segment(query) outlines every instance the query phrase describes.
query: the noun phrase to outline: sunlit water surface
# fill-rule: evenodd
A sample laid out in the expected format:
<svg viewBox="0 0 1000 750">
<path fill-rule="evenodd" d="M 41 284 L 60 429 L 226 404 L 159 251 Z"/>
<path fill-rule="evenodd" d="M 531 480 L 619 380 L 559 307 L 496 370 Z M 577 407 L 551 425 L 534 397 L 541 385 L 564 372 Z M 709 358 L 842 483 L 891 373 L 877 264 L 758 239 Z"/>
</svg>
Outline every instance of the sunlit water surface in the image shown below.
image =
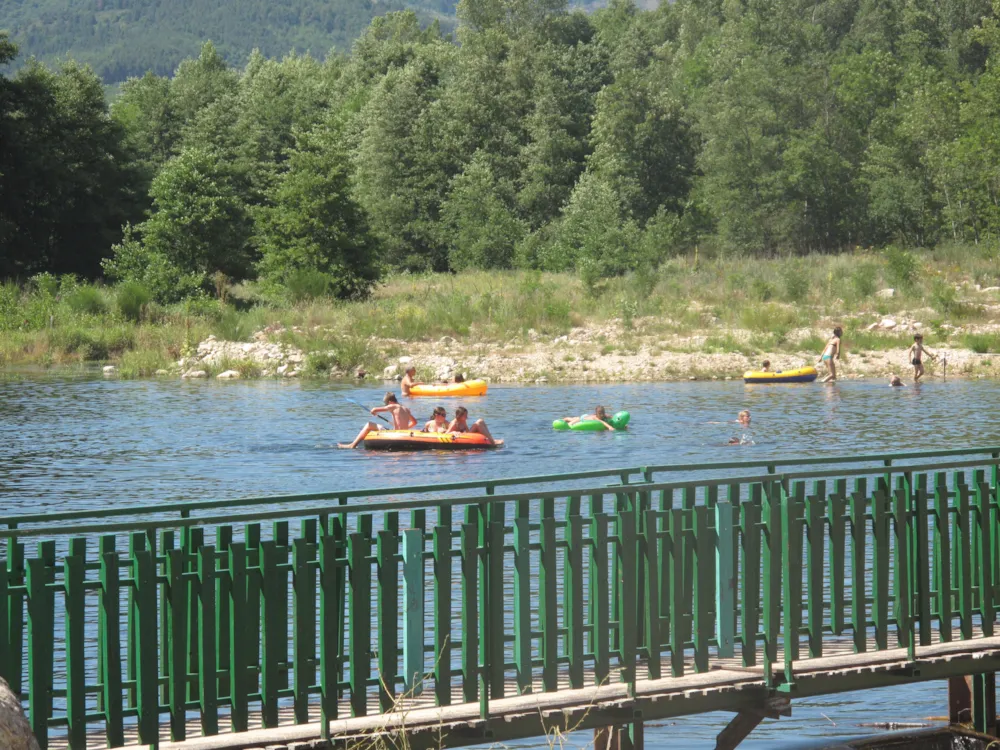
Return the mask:
<svg viewBox="0 0 1000 750">
<path fill-rule="evenodd" d="M 834 385 L 746 386 L 735 381 L 599 386 L 492 387 L 487 397 L 464 400 L 473 418 L 484 417 L 495 435 L 504 437 L 508 445 L 497 452 L 391 454 L 335 450 L 336 442 L 351 440 L 367 417 L 344 396 L 372 406 L 380 401 L 382 387 L 271 381 L 250 382 L 118 381 L 85 375 L 71 376 L 0 376 L 0 508 L 5 512 L 102 508 L 111 505 L 288 493 L 565 472 L 587 469 L 672 463 L 993 445 L 1000 443 L 1000 384 L 990 381 L 933 382 L 892 390 L 882 381 L 852 381 Z M 742 746 L 749 748 L 803 748 L 875 731 L 859 725 L 870 722 L 918 722 L 947 712 L 944 683 L 925 683 L 793 702 L 793 717 L 764 723 Z M 730 715 L 710 714 L 647 725 L 646 741 L 652 746 L 692 750 L 711 747 Z M 556 433 L 549 428 L 553 418 L 591 410 L 597 404 L 633 413 L 627 433 Z M 741 408 L 752 412 L 752 435 L 732 423 Z M 428 419 L 435 400 L 410 401 L 419 420 Z M 734 436 L 753 443 L 732 447 L 725 445 Z M 456 400 L 440 400 L 452 412 Z"/>
</svg>

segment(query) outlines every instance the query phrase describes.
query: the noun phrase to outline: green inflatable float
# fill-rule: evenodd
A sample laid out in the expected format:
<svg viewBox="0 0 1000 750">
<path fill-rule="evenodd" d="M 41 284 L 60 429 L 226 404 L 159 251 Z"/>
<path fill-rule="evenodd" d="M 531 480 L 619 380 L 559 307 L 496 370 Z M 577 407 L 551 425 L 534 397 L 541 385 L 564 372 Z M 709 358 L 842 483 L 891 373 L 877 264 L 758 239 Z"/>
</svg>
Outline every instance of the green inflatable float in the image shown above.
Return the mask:
<svg viewBox="0 0 1000 750">
<path fill-rule="evenodd" d="M 606 431 L 606 426 L 599 421 L 595 420 L 580 421 L 571 425 L 562 419 L 553 421 L 553 429 L 560 431 L 572 430 L 573 431 Z M 626 411 L 620 411 L 608 419 L 608 423 L 616 430 L 624 430 L 627 426 L 630 420 L 630 413 Z"/>
</svg>

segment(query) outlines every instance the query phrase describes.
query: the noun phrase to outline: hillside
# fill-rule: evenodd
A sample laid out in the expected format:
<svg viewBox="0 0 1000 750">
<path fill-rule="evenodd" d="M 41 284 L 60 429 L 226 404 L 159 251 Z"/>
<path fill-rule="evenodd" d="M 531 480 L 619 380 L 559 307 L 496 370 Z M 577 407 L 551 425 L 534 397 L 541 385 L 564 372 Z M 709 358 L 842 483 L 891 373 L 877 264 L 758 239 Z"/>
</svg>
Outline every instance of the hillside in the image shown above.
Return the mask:
<svg viewBox="0 0 1000 750">
<path fill-rule="evenodd" d="M 231 64 L 242 64 L 252 49 L 259 48 L 267 57 L 280 57 L 291 50 L 308 51 L 322 58 L 333 46 L 345 52 L 374 16 L 404 7 L 404 0 L 75 0 L 6 0 L 0 4 L 0 29 L 7 29 L 20 48 L 22 60 L 32 55 L 49 62 L 68 57 L 90 64 L 106 83 L 118 82 L 151 70 L 159 75 L 171 74 L 182 59 L 196 55 L 205 39 L 213 40 L 221 53 Z M 426 17 L 453 14 L 454 4 L 451 0 L 431 0 L 421 4 Z"/>
</svg>

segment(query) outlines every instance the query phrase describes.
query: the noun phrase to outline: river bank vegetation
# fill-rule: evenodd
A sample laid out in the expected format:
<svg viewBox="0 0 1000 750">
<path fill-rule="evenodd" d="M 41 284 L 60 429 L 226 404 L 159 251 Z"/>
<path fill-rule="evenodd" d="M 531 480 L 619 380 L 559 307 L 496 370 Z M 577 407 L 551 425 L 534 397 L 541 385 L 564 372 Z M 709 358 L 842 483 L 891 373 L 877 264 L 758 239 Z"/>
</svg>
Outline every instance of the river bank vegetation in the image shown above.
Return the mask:
<svg viewBox="0 0 1000 750">
<path fill-rule="evenodd" d="M 55 72 L 33 61 L 0 80 L 0 277 L 8 278 L 0 320 L 5 360 L 111 357 L 153 349 L 170 358 L 211 330 L 243 334 L 274 323 L 333 327 L 344 341 L 379 335 L 405 341 L 439 335 L 507 341 L 515 331 L 557 332 L 600 320 L 662 318 L 664 326 L 755 331 L 780 349 L 784 333 L 829 318 L 914 304 L 932 309 L 927 325 L 990 324 L 991 305 L 959 290 L 999 285 L 1000 139 L 995 138 L 1000 85 L 1000 34 L 991 5 L 983 0 L 824 0 L 679 0 L 648 11 L 619 0 L 589 15 L 556 0 L 462 0 L 454 37 L 404 11 L 375 18 L 347 56 L 269 58 L 256 52 L 242 68 L 231 67 L 211 42 L 168 77 L 151 74 L 129 80 L 109 108 L 95 73 L 70 61 Z M 17 49 L 0 35 L 0 62 L 15 60 Z M 892 298 L 874 297 L 882 287 L 897 289 Z"/>
<path fill-rule="evenodd" d="M 691 253 L 671 259 L 649 274 L 633 272 L 589 287 L 576 275 L 527 271 L 471 271 L 454 274 L 398 274 L 390 277 L 366 300 L 303 299 L 294 304 L 270 304 L 258 295 L 263 288 L 250 284 L 227 287 L 221 299 L 204 296 L 169 304 L 158 304 L 142 287 L 91 285 L 71 277 L 38 276 L 26 286 L 0 285 L 0 365 L 64 365 L 85 362 L 115 362 L 123 377 L 150 376 L 159 370 L 177 376 L 179 359 L 191 356 L 206 337 L 237 342 L 265 339 L 293 347 L 308 355 L 302 376 L 354 375 L 359 368 L 375 376 L 403 356 L 490 350 L 513 352 L 507 370 L 532 353 L 566 363 L 565 372 L 545 374 L 572 379 L 575 362 L 584 363 L 603 356 L 675 355 L 672 377 L 710 376 L 707 366 L 691 353 L 737 354 L 754 359 L 778 355 L 817 354 L 834 322 L 844 324 L 846 357 L 907 350 L 915 325 L 924 333 L 928 347 L 1000 355 L 1000 285 L 996 285 L 996 258 L 972 246 L 944 245 L 921 253 L 900 250 L 762 260 Z M 261 376 L 262 368 L 245 365 L 237 357 L 210 369 L 209 374 L 235 368 L 244 376 Z M 886 328 L 883 319 L 896 319 L 900 325 Z M 742 357 L 729 366 L 735 373 Z"/>
</svg>

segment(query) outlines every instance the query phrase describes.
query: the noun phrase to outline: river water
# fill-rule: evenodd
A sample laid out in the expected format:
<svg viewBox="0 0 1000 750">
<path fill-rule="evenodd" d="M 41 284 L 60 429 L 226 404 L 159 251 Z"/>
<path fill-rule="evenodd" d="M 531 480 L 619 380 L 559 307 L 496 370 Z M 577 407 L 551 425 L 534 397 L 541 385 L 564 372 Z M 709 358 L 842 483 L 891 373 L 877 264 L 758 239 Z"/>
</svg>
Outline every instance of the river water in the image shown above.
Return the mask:
<svg viewBox="0 0 1000 750">
<path fill-rule="evenodd" d="M 495 452 L 391 454 L 336 450 L 336 442 L 352 439 L 367 417 L 344 396 L 372 406 L 380 402 L 382 387 L 287 381 L 118 381 L 83 372 L 69 375 L 0 374 L 0 510 L 4 512 L 99 508 L 126 503 L 218 498 L 540 474 L 624 466 L 929 449 L 1000 444 L 1000 383 L 984 380 L 940 382 L 890 389 L 884 381 L 852 381 L 829 385 L 751 386 L 725 381 L 667 384 L 491 387 L 488 397 L 463 400 L 473 418 L 483 417 L 507 446 Z M 804 748 L 876 731 L 859 725 L 871 722 L 918 722 L 947 713 L 945 683 L 923 683 L 910 686 L 794 701 L 792 717 L 764 723 L 742 746 L 750 748 Z M 708 714 L 647 726 L 646 739 L 653 745 L 690 750 L 709 749 L 730 715 Z M 598 404 L 633 413 L 628 433 L 556 433 L 549 428 L 553 418 L 590 411 Z M 422 423 L 439 402 L 424 399 L 409 403 Z M 752 411 L 751 434 L 733 422 L 741 408 Z M 441 399 L 450 414 L 458 401 Z M 732 436 L 749 444 L 726 446 Z"/>
</svg>

